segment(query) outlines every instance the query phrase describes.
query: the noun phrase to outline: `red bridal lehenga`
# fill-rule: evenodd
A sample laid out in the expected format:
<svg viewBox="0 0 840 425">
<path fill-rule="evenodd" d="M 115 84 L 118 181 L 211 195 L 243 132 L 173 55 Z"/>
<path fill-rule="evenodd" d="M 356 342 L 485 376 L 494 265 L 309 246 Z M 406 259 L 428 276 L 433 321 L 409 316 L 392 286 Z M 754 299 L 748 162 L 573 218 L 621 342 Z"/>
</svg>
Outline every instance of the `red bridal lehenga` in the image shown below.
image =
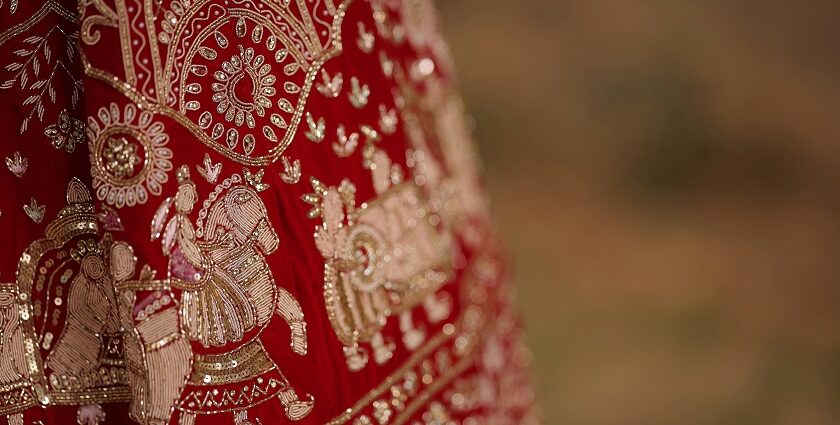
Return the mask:
<svg viewBox="0 0 840 425">
<path fill-rule="evenodd" d="M 0 0 L 0 154 L 7 167 L 0 174 L 0 416 L 10 424 L 346 424 L 511 424 L 536 423 L 517 318 L 511 307 L 504 255 L 490 227 L 476 161 L 433 5 L 421 0 Z"/>
</svg>

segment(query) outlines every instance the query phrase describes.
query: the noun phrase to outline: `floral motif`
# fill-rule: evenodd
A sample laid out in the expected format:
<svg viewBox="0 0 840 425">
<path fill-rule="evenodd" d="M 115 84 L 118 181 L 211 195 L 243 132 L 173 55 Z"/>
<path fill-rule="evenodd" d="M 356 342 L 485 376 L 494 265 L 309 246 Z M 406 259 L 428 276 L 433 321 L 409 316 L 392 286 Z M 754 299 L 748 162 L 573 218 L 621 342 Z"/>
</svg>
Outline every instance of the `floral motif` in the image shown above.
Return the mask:
<svg viewBox="0 0 840 425">
<path fill-rule="evenodd" d="M 121 112 L 117 104 L 111 104 L 109 108 L 102 107 L 95 116 L 88 119 L 88 135 L 91 145 L 91 170 L 93 177 L 93 186 L 99 199 L 115 207 L 131 206 L 147 202 L 150 193 L 157 196 L 161 194 L 162 184 L 168 181 L 168 174 L 172 169 L 172 152 L 167 146 L 169 138 L 162 123 L 155 121 L 153 114 L 147 111 L 139 112 L 135 105 L 129 104 Z"/>
<path fill-rule="evenodd" d="M 103 152 L 106 160 L 105 169 L 117 178 L 129 177 L 134 174 L 134 168 L 140 162 L 140 158 L 136 153 L 136 146 L 130 143 L 123 137 L 113 138 L 108 139 L 108 145 Z"/>
<path fill-rule="evenodd" d="M 39 205 L 37 201 L 33 197 L 28 204 L 23 205 L 23 209 L 26 214 L 32 221 L 37 223 L 41 223 L 44 217 L 45 213 L 45 205 L 41 204 Z"/>
<path fill-rule="evenodd" d="M 82 142 L 85 132 L 83 121 L 71 117 L 66 110 L 62 110 L 59 115 L 59 119 L 57 123 L 46 127 L 45 134 L 51 141 L 53 145 L 56 149 L 63 149 L 69 152 L 73 152 L 78 144 Z"/>
<path fill-rule="evenodd" d="M 79 101 L 83 85 L 73 62 L 77 61 L 79 32 L 54 26 L 43 34 L 34 34 L 24 39 L 20 49 L 15 51 L 15 60 L 4 66 L 5 71 L 9 72 L 9 78 L 0 83 L 0 91 L 19 87 L 26 96 L 20 106 L 24 116 L 20 125 L 20 133 L 24 134 L 29 128 L 29 124 L 34 119 L 42 123 L 46 115 L 50 115 L 57 104 L 57 94 L 60 88 L 70 95 L 70 104 L 75 107 Z M 59 2 L 48 2 L 54 6 Z M 57 6 L 63 12 L 63 7 Z M 4 34 L 0 33 L 0 40 Z"/>
<path fill-rule="evenodd" d="M 216 183 L 220 175 L 222 168 L 222 163 L 214 164 L 210 158 L 209 154 L 205 154 L 202 165 L 196 167 L 200 175 L 206 179 L 210 183 Z"/>
<path fill-rule="evenodd" d="M 324 293 L 330 320 L 336 335 L 344 346 L 343 350 L 349 371 L 358 371 L 365 367 L 369 356 L 359 343 L 370 343 L 374 360 L 379 364 L 387 362 L 393 355 L 395 344 L 384 337 L 380 331 L 390 317 L 397 316 L 404 345 L 410 350 L 416 349 L 425 339 L 425 333 L 413 324 L 412 309 L 422 305 L 430 322 L 440 322 L 452 312 L 449 300 L 437 292 L 448 278 L 449 252 L 447 237 L 432 224 L 431 216 L 416 186 L 406 182 L 392 187 L 387 181 L 376 187 L 378 197 L 357 207 L 355 186 L 346 179 L 337 187 L 329 187 L 313 177 L 310 181 L 314 191 L 302 199 L 313 207 L 308 216 L 312 218 L 321 217 L 322 223 L 315 227 L 315 244 L 325 261 Z M 371 155 L 377 171 L 390 175 L 391 164 L 384 152 L 376 151 Z M 361 309 L 353 305 L 368 306 Z"/>
<path fill-rule="evenodd" d="M 19 178 L 23 176 L 27 169 L 29 164 L 28 159 L 22 156 L 19 152 L 15 152 L 12 158 L 9 157 L 5 158 L 6 163 L 7 167 L 15 176 Z"/>
</svg>

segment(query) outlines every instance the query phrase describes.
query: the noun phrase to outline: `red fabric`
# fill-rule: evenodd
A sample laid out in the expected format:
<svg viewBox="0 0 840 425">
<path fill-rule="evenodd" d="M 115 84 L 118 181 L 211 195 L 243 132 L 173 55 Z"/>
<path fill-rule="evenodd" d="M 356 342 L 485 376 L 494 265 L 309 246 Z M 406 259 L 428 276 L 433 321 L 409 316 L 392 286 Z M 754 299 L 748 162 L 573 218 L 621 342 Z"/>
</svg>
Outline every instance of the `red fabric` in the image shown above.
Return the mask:
<svg viewBox="0 0 840 425">
<path fill-rule="evenodd" d="M 80 2 L 0 2 L 0 128 L 4 134 L 0 152 L 11 169 L 0 172 L 0 226 L 5 237 L 0 247 L 0 307 L 5 323 L 0 376 L 0 411 L 10 423 L 181 423 L 403 423 L 522 423 L 532 421 L 525 352 L 519 344 L 519 329 L 509 304 L 507 266 L 484 211 L 482 190 L 444 44 L 440 39 L 432 7 L 426 1 L 180 1 L 100 0 Z M 248 315 L 258 315 L 259 276 L 268 276 L 275 304 L 282 288 L 299 304 L 305 324 L 306 354 L 292 350 L 293 324 L 272 303 L 270 319 L 253 318 L 239 337 L 224 311 L 212 319 L 229 331 L 223 344 L 206 343 L 190 333 L 183 306 L 191 286 L 219 285 L 222 300 L 241 288 Z M 357 344 L 368 360 L 358 371 L 349 366 L 346 348 L 330 319 L 325 277 L 331 267 L 360 279 L 365 266 L 384 275 L 372 298 L 385 344 L 393 344 L 392 358 L 379 363 L 370 337 Z M 120 324 L 88 331 L 103 347 L 94 350 L 98 364 L 63 366 L 68 370 L 115 370 L 113 379 L 63 401 L 50 378 L 68 354 L 58 353 L 60 341 L 72 348 L 83 340 L 72 337 L 73 304 L 95 312 L 99 301 L 112 317 L 96 317 L 96 321 Z M 211 385 L 192 380 L 197 356 L 227 355 L 260 343 L 274 367 L 231 382 Z M 378 252 L 359 250 L 329 258 L 329 243 L 339 244 L 325 193 L 337 193 L 344 180 L 355 186 L 355 200 L 344 203 L 342 228 L 362 231 L 366 222 L 380 238 Z M 97 228 L 76 234 L 34 260 L 46 284 L 24 285 L 25 256 L 54 232 L 67 232 L 75 223 L 50 224 L 84 213 L 62 209 L 69 205 L 94 205 Z M 190 408 L 191 394 L 265 386 L 273 378 L 280 386 L 258 394 L 249 391 L 248 402 Z M 148 411 L 163 376 L 181 383 L 166 420 Z M 23 375 L 15 335 L 29 323 L 40 366 Z M 142 327 L 148 317 L 164 317 L 176 332 L 150 340 Z M 186 234 L 211 221 L 217 204 L 225 240 Z M 164 365 L 152 365 L 157 348 L 168 350 L 180 342 L 189 352 L 186 372 L 178 372 L 182 358 L 166 353 Z M 196 259 L 224 255 L 232 261 L 264 261 L 269 273 L 248 265 L 200 264 Z M 276 33 L 278 47 L 303 51 L 296 73 L 267 40 Z M 254 124 L 225 119 L 224 100 L 252 113 Z M 424 336 L 414 348 L 400 324 L 403 308 Z M 318 85 L 340 73 L 344 80 L 335 98 L 322 93 Z M 298 418 L 279 397 L 288 386 L 303 404 Z M 312 141 L 307 114 L 325 123 L 323 141 Z M 216 182 L 202 176 L 205 155 L 222 167 Z M 354 102 L 353 77 L 371 90 L 366 102 Z M 381 116 L 393 110 L 397 125 L 391 132 Z M 359 143 L 342 146 L 339 125 Z M 253 108 L 262 89 L 268 103 L 261 112 Z M 424 292 L 419 287 L 428 280 L 443 279 L 436 288 Z M 308 216 L 317 188 L 320 215 Z M 101 259 L 103 275 L 95 274 L 90 255 Z M 309 21 L 314 37 L 295 39 Z M 442 318 L 423 307 L 438 300 Z M 194 205 L 179 210 L 188 193 L 194 193 Z M 134 257 L 128 278 L 118 268 Z M 119 199 L 126 190 L 135 190 L 135 200 Z M 286 112 L 279 99 L 287 97 L 294 110 Z M 238 131 L 236 142 L 226 142 L 230 128 Z M 272 114 L 280 114 L 286 128 L 271 121 Z M 210 242 L 237 247 L 229 253 Z M 23 173 L 15 152 L 29 164 Z M 354 303 L 343 313 L 352 315 L 360 306 Z M 249 223 L 245 231 L 229 223 Z M 225 127 L 214 139 L 215 124 Z M 213 122 L 202 123 L 205 110 Z M 422 254 L 427 242 L 436 248 Z"/>
</svg>

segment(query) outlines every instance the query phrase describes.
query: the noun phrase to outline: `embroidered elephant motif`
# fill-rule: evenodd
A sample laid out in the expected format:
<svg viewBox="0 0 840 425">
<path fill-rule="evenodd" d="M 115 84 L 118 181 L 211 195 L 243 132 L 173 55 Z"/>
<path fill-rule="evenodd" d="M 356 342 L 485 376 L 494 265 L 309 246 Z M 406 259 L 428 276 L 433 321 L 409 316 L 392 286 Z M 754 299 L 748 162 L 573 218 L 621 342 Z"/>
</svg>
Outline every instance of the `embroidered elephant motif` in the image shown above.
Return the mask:
<svg viewBox="0 0 840 425">
<path fill-rule="evenodd" d="M 356 208 L 355 187 L 346 179 L 337 187 L 328 187 L 316 179 L 310 181 L 316 192 L 303 198 L 314 206 L 310 217 L 321 215 L 322 223 L 316 227 L 315 238 L 316 246 L 326 261 L 324 291 L 329 317 L 338 338 L 343 343 L 348 369 L 358 371 L 368 363 L 368 353 L 358 344 L 370 342 L 375 362 L 382 364 L 389 360 L 395 347 L 394 341 L 386 341 L 380 331 L 390 317 L 397 315 L 404 345 L 409 349 L 416 349 L 425 339 L 425 332 L 413 325 L 412 310 L 422 304 L 429 322 L 439 322 L 449 315 L 451 307 L 445 295 L 436 293 L 449 277 L 449 239 L 435 225 L 419 188 L 408 181 L 393 186 L 388 176 L 391 164 L 384 152 L 373 152 L 373 181 L 378 197 Z"/>
</svg>

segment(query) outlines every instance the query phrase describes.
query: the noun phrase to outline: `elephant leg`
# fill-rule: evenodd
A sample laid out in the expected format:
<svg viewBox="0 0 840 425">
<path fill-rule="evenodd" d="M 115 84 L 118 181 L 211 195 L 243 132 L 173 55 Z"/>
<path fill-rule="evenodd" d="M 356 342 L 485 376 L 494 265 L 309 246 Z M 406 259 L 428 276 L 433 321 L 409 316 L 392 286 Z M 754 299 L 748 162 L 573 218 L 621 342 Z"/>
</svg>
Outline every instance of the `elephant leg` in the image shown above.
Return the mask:
<svg viewBox="0 0 840 425">
<path fill-rule="evenodd" d="M 390 360 L 393 355 L 393 352 L 395 348 L 395 343 L 388 341 L 387 343 L 381 333 L 382 332 L 377 332 L 370 341 L 373 348 L 374 358 L 377 364 L 383 364 Z"/>
<path fill-rule="evenodd" d="M 249 425 L 262 424 L 258 418 L 254 423 L 248 419 L 248 414 L 247 410 L 234 411 L 234 425 Z"/>
<path fill-rule="evenodd" d="M 310 395 L 308 400 L 304 401 L 300 400 L 298 396 L 291 387 L 284 390 L 277 395 L 278 398 L 284 406 L 286 415 L 291 420 L 296 421 L 302 419 L 310 413 L 314 407 L 314 400 Z"/>
<path fill-rule="evenodd" d="M 410 309 L 400 313 L 399 320 L 400 329 L 403 334 L 403 341 L 407 349 L 413 350 L 419 346 L 425 339 L 426 334 L 424 330 L 417 329 L 414 324 Z"/>
<path fill-rule="evenodd" d="M 103 423 L 106 418 L 105 412 L 101 406 L 97 404 L 81 405 L 77 410 L 77 423 L 80 425 L 97 425 Z"/>
<path fill-rule="evenodd" d="M 282 288 L 277 288 L 278 293 L 277 302 L 277 312 L 289 324 L 291 331 L 291 347 L 294 352 L 299 355 L 305 355 L 307 351 L 307 338 L 306 325 L 301 306 L 293 296 L 286 290 Z"/>
<path fill-rule="evenodd" d="M 196 415 L 191 413 L 183 412 L 180 415 L 179 421 L 179 425 L 194 425 L 195 423 Z"/>
<path fill-rule="evenodd" d="M 452 307 L 452 302 L 448 295 L 444 293 L 433 293 L 426 297 L 423 302 L 423 305 L 428 317 L 429 321 L 435 323 L 443 320 L 450 315 Z"/>
<path fill-rule="evenodd" d="M 189 341 L 178 331 L 177 311 L 173 309 L 168 309 L 154 315 L 136 327 L 144 346 L 145 356 L 145 392 L 144 399 L 133 401 L 142 404 L 146 419 L 150 422 L 168 423 L 171 413 L 171 406 L 176 403 L 191 371 L 192 350 Z"/>
</svg>

